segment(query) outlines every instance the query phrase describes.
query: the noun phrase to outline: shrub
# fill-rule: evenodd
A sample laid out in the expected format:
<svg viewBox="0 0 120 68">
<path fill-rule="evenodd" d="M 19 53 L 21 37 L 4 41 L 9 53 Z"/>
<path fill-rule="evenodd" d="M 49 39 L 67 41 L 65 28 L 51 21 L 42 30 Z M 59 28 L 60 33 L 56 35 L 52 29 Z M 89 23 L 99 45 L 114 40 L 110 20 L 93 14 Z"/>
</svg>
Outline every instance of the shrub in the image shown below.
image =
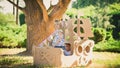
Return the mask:
<svg viewBox="0 0 120 68">
<path fill-rule="evenodd" d="M 26 43 L 26 25 L 25 24 L 21 26 L 16 25 L 14 19 L 14 17 L 12 15 L 8 14 L 7 15 L 0 13 L 0 47 L 25 47 Z M 1 17 L 2 15 L 3 17 L 4 18 Z"/>
<path fill-rule="evenodd" d="M 109 30 L 107 31 L 106 32 L 106 39 L 104 40 L 114 40 L 112 34 L 113 30 Z"/>
<path fill-rule="evenodd" d="M 120 41 L 111 40 L 107 40 L 109 41 L 99 42 L 99 43 L 95 45 L 93 49 L 95 50 L 93 51 L 104 51 L 115 52 L 119 52 L 120 54 Z"/>
<path fill-rule="evenodd" d="M 3 26 L 0 30 L 0 40 L 1 46 L 0 47 L 20 47 L 25 46 L 26 42 L 25 44 L 26 40 L 25 42 L 26 36 L 26 25 L 19 26 L 15 25 L 17 26 L 8 25 L 7 26 Z"/>
<path fill-rule="evenodd" d="M 66 12 L 67 15 L 71 18 L 75 18 L 77 15 L 77 9 L 71 8 L 73 9 L 68 9 Z"/>
<path fill-rule="evenodd" d="M 103 41 L 105 41 L 106 37 L 106 30 L 102 28 L 93 28 L 94 39 L 93 37 L 93 39 L 95 42 L 96 43 Z"/>
<path fill-rule="evenodd" d="M 120 3 L 116 3 L 109 5 L 110 11 L 109 13 L 113 15 L 114 14 L 120 14 Z"/>
</svg>

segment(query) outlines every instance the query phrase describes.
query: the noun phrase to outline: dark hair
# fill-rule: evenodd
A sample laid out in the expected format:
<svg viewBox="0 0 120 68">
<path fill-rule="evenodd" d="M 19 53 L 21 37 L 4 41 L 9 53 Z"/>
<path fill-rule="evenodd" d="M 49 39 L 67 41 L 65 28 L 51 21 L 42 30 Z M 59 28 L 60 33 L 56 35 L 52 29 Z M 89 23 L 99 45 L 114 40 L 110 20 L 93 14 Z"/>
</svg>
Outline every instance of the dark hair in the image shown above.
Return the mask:
<svg viewBox="0 0 120 68">
<path fill-rule="evenodd" d="M 67 45 L 71 46 L 71 44 L 69 43 L 65 43 L 65 45 Z"/>
<path fill-rule="evenodd" d="M 59 22 L 59 20 L 55 20 L 55 22 Z"/>
</svg>

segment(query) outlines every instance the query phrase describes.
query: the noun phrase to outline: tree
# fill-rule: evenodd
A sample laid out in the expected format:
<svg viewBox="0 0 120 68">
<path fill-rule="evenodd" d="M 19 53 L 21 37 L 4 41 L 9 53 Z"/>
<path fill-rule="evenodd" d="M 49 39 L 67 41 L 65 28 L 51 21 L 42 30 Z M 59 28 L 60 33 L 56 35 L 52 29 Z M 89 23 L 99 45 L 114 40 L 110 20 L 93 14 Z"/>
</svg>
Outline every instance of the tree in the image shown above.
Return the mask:
<svg viewBox="0 0 120 68">
<path fill-rule="evenodd" d="M 4 7 L 0 6 L 0 10 Z M 0 0 L 1 3 L 2 0 Z"/>
<path fill-rule="evenodd" d="M 78 8 L 76 9 L 81 8 L 83 8 L 91 5 L 95 6 L 99 6 L 99 7 L 103 8 L 108 5 L 110 4 L 119 3 L 120 1 L 120 0 L 76 0 L 72 5 L 73 8 Z"/>
<path fill-rule="evenodd" d="M 43 2 L 43 0 L 22 0 L 25 2 L 25 6 L 24 8 L 17 5 L 13 2 L 10 0 L 6 0 L 8 1 L 18 8 L 19 9 L 25 14 L 25 18 L 27 26 L 27 50 L 30 54 L 32 51 L 32 46 L 34 45 L 38 45 L 51 34 L 54 30 L 54 21 L 55 19 L 59 19 L 63 17 L 62 16 L 65 12 L 67 8 L 67 7 L 71 0 L 59 0 L 59 2 L 55 5 L 51 5 L 49 9 L 47 10 Z"/>
<path fill-rule="evenodd" d="M 18 14 L 18 8 L 16 8 L 16 24 L 18 25 L 19 24 L 18 21 L 18 16 L 19 12 Z M 19 5 L 19 0 L 17 0 L 17 5 Z"/>
</svg>

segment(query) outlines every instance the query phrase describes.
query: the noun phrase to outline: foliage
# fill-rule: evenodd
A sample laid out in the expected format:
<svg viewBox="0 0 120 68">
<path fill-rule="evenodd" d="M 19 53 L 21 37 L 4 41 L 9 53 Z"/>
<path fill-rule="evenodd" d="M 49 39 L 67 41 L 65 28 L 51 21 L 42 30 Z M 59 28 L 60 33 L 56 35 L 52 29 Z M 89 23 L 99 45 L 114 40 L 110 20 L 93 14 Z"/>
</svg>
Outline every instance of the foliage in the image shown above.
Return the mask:
<svg viewBox="0 0 120 68">
<path fill-rule="evenodd" d="M 2 26 L 0 29 L 0 42 L 1 46 L 0 47 L 22 47 L 26 45 L 26 43 L 24 42 L 26 42 L 25 38 L 26 40 L 26 25 L 21 26 L 17 26 L 16 24 L 16 26 L 10 25 L 5 25 L 7 26 Z"/>
<path fill-rule="evenodd" d="M 72 8 L 67 10 L 66 13 L 66 14 L 72 18 L 75 18 L 79 15 L 77 14 L 83 15 L 85 15 L 81 17 L 83 18 L 87 18 L 94 15 L 95 14 L 94 9 L 95 11 L 95 7 L 91 5 L 89 6 L 84 8 L 78 9 Z"/>
<path fill-rule="evenodd" d="M 119 52 L 120 54 L 120 41 L 111 40 L 107 40 L 109 41 L 100 42 L 94 46 L 94 50 L 97 51 L 104 51 L 115 52 Z"/>
<path fill-rule="evenodd" d="M 108 29 L 111 28 L 109 29 L 115 28 L 115 26 L 111 24 L 109 20 L 110 20 L 112 15 L 116 14 L 120 14 L 120 5 L 119 0 L 106 0 L 108 1 L 104 0 L 97 0 L 95 1 L 91 0 L 93 1 L 89 0 L 86 1 L 82 0 L 77 0 L 77 1 L 73 3 L 73 8 L 76 8 L 77 10 L 85 13 L 83 18 L 90 18 L 92 23 L 94 27 L 104 28 Z M 75 15 L 77 15 L 76 13 Z"/>
<path fill-rule="evenodd" d="M 75 18 L 77 15 L 77 9 L 71 8 L 73 9 L 68 9 L 66 12 L 67 15 L 71 18 Z"/>
<path fill-rule="evenodd" d="M 106 39 L 104 40 L 114 40 L 112 35 L 113 31 L 114 30 L 106 30 Z"/>
<path fill-rule="evenodd" d="M 92 29 L 94 36 L 92 39 L 96 42 L 94 43 L 97 43 L 107 41 L 114 40 L 112 35 L 113 31 L 114 30 L 110 29 L 107 30 L 103 28 L 94 28 Z"/>
<path fill-rule="evenodd" d="M 13 16 L 9 14 L 5 15 L 1 13 L 0 16 L 0 21 L 1 19 L 0 24 L 0 47 L 25 47 L 26 43 L 26 25 L 19 26 L 15 24 L 14 19 L 13 21 L 14 17 Z"/>
<path fill-rule="evenodd" d="M 22 27 L 15 25 L 17 26 L 9 25 L 5 26 L 7 27 L 1 27 L 0 29 L 0 33 L 1 37 L 0 35 L 0 41 L 1 47 L 21 47 L 25 46 L 25 45 L 26 39 L 25 41 L 26 37 L 26 32 L 25 28 L 26 30 L 26 25 L 20 26 Z"/>
<path fill-rule="evenodd" d="M 111 24 L 115 26 L 115 28 L 113 28 L 113 33 L 112 34 L 114 39 L 119 40 L 120 40 L 120 33 L 119 35 L 120 31 L 120 13 L 113 13 L 113 14 L 110 20 Z"/>
<path fill-rule="evenodd" d="M 112 16 L 108 14 L 110 13 L 107 12 L 109 12 L 109 8 L 107 7 L 102 8 L 98 7 L 96 7 L 91 5 L 89 6 L 84 8 L 76 9 L 75 8 L 69 9 L 67 10 L 66 14 L 72 18 L 76 18 L 80 13 L 80 15 L 84 15 L 85 16 L 80 16 L 80 18 L 90 18 L 90 19 L 92 23 L 93 27 L 101 28 L 110 29 L 115 28 L 115 26 L 109 23 L 111 22 L 109 21 L 111 17 Z"/>
<path fill-rule="evenodd" d="M 93 39 L 95 42 L 96 43 L 103 41 L 105 41 L 106 37 L 106 30 L 102 28 L 93 28 L 94 39 L 93 37 Z"/>
<path fill-rule="evenodd" d="M 14 16 L 13 15 L 8 13 L 9 14 L 4 14 L 0 12 L 0 25 L 4 26 L 3 25 L 5 26 L 6 25 L 9 23 L 9 24 L 13 24 L 14 26 L 15 22 L 14 24 L 15 20 L 14 22 Z"/>
<path fill-rule="evenodd" d="M 110 4 L 119 3 L 119 0 L 77 0 L 73 3 L 72 7 L 74 8 L 78 8 L 76 9 L 80 8 L 84 8 L 91 5 L 96 6 L 101 6 L 99 7 L 103 8 L 108 5 Z"/>
<path fill-rule="evenodd" d="M 114 26 L 110 24 L 109 20 L 111 16 L 109 15 L 108 14 L 109 9 L 107 7 L 102 9 L 103 8 L 97 7 L 96 7 L 94 11 L 95 11 L 95 14 L 94 15 L 90 17 L 92 21 L 94 27 L 105 28 L 105 29 L 110 28 L 114 28 Z"/>
<path fill-rule="evenodd" d="M 0 14 L 0 25 L 6 24 L 7 21 L 5 15 L 1 13 Z"/>
<path fill-rule="evenodd" d="M 113 15 L 114 14 L 120 14 L 120 3 L 115 3 L 110 5 L 109 4 L 110 10 L 110 12 L 109 13 Z"/>
<path fill-rule="evenodd" d="M 120 40 L 120 34 L 119 36 L 120 31 L 120 27 L 119 23 L 120 25 L 120 19 L 119 21 L 120 17 L 120 3 L 118 1 L 120 0 L 111 0 L 113 1 L 109 0 L 105 1 L 106 0 L 102 1 L 104 0 L 88 1 L 90 0 L 86 1 L 82 0 L 77 0 L 74 4 L 73 2 L 73 6 L 75 11 L 73 12 L 80 12 L 75 14 L 73 13 L 67 13 L 66 11 L 67 15 L 76 16 L 81 12 L 85 15 L 80 17 L 83 18 L 90 18 L 91 22 L 92 22 L 92 26 L 95 28 L 105 28 L 103 29 L 107 30 L 106 36 L 106 40 L 110 38 L 113 39 L 113 38 L 117 40 Z M 68 10 L 69 12 L 72 10 Z M 108 34 L 110 35 L 107 35 Z"/>
</svg>

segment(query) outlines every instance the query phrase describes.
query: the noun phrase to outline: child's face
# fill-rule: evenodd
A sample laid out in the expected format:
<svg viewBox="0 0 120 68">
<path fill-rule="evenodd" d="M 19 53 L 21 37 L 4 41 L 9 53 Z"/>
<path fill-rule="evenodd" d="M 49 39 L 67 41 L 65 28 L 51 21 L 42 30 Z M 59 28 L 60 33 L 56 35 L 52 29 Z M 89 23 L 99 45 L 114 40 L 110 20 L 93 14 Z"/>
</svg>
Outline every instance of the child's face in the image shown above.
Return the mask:
<svg viewBox="0 0 120 68">
<path fill-rule="evenodd" d="M 56 24 L 55 25 L 55 29 L 60 29 L 60 27 L 58 23 Z"/>
<path fill-rule="evenodd" d="M 63 33 L 61 32 L 59 32 L 60 37 L 63 37 Z"/>
<path fill-rule="evenodd" d="M 70 45 L 66 44 L 65 49 L 68 51 L 70 51 L 71 47 L 70 49 Z"/>
</svg>

